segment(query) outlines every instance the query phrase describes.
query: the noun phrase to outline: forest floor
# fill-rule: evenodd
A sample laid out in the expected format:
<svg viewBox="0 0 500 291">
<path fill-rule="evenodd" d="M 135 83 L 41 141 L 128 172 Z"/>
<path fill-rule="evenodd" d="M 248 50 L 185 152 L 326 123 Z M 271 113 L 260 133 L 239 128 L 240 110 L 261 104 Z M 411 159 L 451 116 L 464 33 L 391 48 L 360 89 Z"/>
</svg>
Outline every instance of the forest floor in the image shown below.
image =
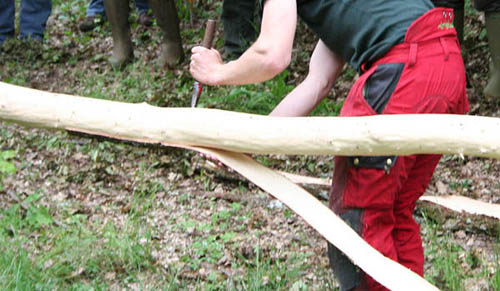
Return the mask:
<svg viewBox="0 0 500 291">
<path fill-rule="evenodd" d="M 0 271 L 0 289 L 119 290 L 187 289 L 194 290 L 325 290 L 337 288 L 326 254 L 326 241 L 296 214 L 250 182 L 224 168 L 214 168 L 196 153 L 180 149 L 111 140 L 67 132 L 30 128 L 2 121 L 0 125 Z M 84 18 L 87 0 L 54 1 L 44 43 L 31 43 L 8 39 L 0 49 L 0 81 L 53 92 L 125 102 L 143 102 L 162 107 L 189 107 L 192 82 L 188 69 L 190 48 L 201 42 L 205 18 L 220 16 L 221 1 L 199 1 L 192 10 L 186 2 L 177 0 L 186 59 L 177 69 L 166 71 L 156 66 L 161 33 L 156 24 L 149 28 L 137 25 L 135 12 L 130 16 L 136 60 L 122 70 L 114 70 L 106 63 L 113 45 L 108 23 L 84 34 L 78 30 L 78 22 Z M 489 218 L 458 213 L 420 202 L 414 214 L 421 227 L 425 253 L 425 278 L 443 290 L 500 290 L 500 262 L 499 223 Z M 291 66 L 276 78 L 263 84 L 236 87 L 222 86 L 207 88 L 199 106 L 266 115 L 305 76 L 308 60 L 316 40 L 303 23 L 299 23 Z M 500 160 L 446 154 L 441 160 L 425 195 L 459 195 L 490 203 L 500 204 Z M 483 15 L 467 7 L 463 53 L 470 85 L 467 91 L 471 107 L 470 115 L 500 117 L 500 103 L 485 98 L 482 92 L 487 80 L 489 55 Z M 261 163 L 271 168 L 301 175 L 330 178 L 334 165 L 332 156 L 252 155 Z M 331 93 L 313 114 L 335 116 L 357 74 L 346 67 Z M 328 187 L 306 185 L 305 188 L 327 205 Z M 214 46 L 222 51 L 222 28 L 220 23 Z"/>
</svg>

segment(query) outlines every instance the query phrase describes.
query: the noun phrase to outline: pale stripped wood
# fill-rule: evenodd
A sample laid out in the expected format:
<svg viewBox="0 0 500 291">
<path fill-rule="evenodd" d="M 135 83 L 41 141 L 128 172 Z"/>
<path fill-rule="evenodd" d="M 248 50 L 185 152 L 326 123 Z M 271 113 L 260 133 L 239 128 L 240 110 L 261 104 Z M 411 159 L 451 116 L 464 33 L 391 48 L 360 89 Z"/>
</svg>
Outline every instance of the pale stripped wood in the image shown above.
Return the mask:
<svg viewBox="0 0 500 291">
<path fill-rule="evenodd" d="M 488 216 L 493 218 L 500 219 L 500 204 L 489 203 L 472 199 L 467 197 L 454 195 L 438 196 L 432 196 L 426 195 L 419 198 L 419 200 L 426 201 L 433 203 L 457 212 L 464 212 L 475 215 L 481 215 Z M 332 183 L 331 179 L 318 178 L 294 174 L 279 171 L 279 173 L 297 184 L 309 184 L 326 186 L 330 186 Z"/>
<path fill-rule="evenodd" d="M 484 202 L 461 196 L 451 195 L 445 196 L 422 196 L 419 200 L 428 201 L 437 204 L 457 212 L 465 212 L 476 215 L 482 215 L 500 219 L 500 205 L 491 203 Z"/>
<path fill-rule="evenodd" d="M 266 154 L 323 154 L 346 155 L 399 155 L 427 153 L 456 154 L 500 158 L 500 118 L 453 115 L 387 115 L 364 117 L 305 117 L 295 118 L 273 117 L 224 111 L 212 109 L 170 108 L 160 108 L 144 104 L 132 104 L 58 94 L 20 87 L 0 82 L 0 119 L 8 120 L 40 127 L 70 129 L 110 136 L 117 136 L 124 139 L 155 143 L 163 142 L 176 144 L 217 148 L 230 151 Z"/>
</svg>

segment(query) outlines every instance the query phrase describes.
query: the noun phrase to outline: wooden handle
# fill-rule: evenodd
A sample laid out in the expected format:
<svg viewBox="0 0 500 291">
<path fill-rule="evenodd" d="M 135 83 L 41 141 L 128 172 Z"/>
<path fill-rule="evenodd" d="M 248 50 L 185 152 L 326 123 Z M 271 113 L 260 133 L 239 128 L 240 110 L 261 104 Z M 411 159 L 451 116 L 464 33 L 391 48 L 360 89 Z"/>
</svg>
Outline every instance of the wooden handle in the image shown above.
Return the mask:
<svg viewBox="0 0 500 291">
<path fill-rule="evenodd" d="M 209 19 L 206 24 L 206 28 L 203 41 L 202 44 L 203 47 L 207 48 L 211 48 L 215 33 L 215 27 L 216 21 L 213 19 Z"/>
</svg>

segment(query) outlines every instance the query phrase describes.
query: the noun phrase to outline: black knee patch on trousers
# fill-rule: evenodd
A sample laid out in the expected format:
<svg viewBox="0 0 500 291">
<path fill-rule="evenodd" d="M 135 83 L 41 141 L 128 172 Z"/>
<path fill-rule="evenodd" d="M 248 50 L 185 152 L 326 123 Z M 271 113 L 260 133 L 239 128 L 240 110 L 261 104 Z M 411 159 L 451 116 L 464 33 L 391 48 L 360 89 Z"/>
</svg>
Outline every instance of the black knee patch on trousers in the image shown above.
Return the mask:
<svg viewBox="0 0 500 291">
<path fill-rule="evenodd" d="M 348 257 L 337 248 L 330 243 L 328 243 L 328 255 L 331 267 L 340 285 L 340 291 L 355 289 L 361 282 L 361 270 L 355 265 L 351 261 Z M 362 209 L 353 209 L 339 216 L 360 235 L 361 230 L 361 223 Z"/>
</svg>

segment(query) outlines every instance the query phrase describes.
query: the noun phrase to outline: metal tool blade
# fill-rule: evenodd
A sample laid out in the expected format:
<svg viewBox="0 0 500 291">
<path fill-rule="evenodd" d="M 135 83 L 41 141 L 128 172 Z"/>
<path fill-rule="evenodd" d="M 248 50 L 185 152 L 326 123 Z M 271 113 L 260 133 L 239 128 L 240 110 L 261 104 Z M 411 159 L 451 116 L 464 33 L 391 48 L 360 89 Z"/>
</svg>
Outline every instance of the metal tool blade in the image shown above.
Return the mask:
<svg viewBox="0 0 500 291">
<path fill-rule="evenodd" d="M 209 19 L 206 24 L 206 28 L 204 38 L 202 43 L 202 47 L 203 46 L 207 48 L 211 48 L 214 36 L 215 30 L 215 24 L 216 24 L 215 20 L 211 19 Z M 195 81 L 193 85 L 193 90 L 191 100 L 191 106 L 192 108 L 196 107 L 200 98 L 203 89 L 202 84 L 197 81 Z"/>
<path fill-rule="evenodd" d="M 193 91 L 191 101 L 191 107 L 193 108 L 197 106 L 203 88 L 202 84 L 197 81 L 195 81 L 193 85 Z"/>
</svg>

